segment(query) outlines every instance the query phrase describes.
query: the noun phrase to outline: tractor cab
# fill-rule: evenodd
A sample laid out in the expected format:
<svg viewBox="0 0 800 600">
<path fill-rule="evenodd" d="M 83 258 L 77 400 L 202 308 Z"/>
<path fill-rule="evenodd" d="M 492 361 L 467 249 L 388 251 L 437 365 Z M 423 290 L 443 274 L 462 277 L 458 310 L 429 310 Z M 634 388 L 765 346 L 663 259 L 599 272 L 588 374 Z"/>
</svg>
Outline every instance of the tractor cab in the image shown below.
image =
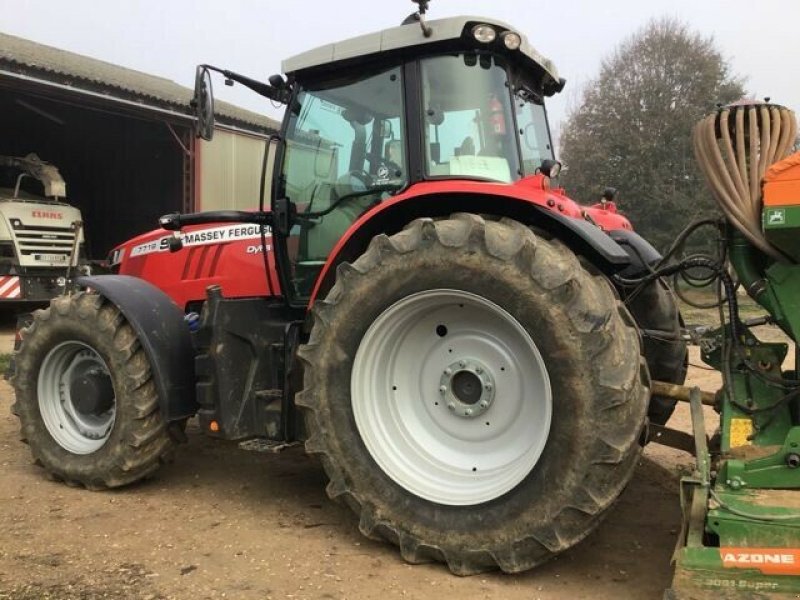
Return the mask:
<svg viewBox="0 0 800 600">
<path fill-rule="evenodd" d="M 272 76 L 270 85 L 260 84 L 262 93 L 287 104 L 273 177 L 273 199 L 285 202 L 280 211 L 292 216 L 285 238 L 276 240 L 276 250 L 284 271 L 284 293 L 297 300 L 307 299 L 320 272 L 335 245 L 360 216 L 373 207 L 423 181 L 455 179 L 508 184 L 553 165 L 553 152 L 543 99 L 561 90 L 564 84 L 551 63 L 536 52 L 523 35 L 501 22 L 475 17 L 458 17 L 427 22 L 410 17 L 399 27 L 317 48 L 283 61 L 282 68 L 287 77 Z M 207 95 L 200 89 L 196 99 Z"/>
</svg>

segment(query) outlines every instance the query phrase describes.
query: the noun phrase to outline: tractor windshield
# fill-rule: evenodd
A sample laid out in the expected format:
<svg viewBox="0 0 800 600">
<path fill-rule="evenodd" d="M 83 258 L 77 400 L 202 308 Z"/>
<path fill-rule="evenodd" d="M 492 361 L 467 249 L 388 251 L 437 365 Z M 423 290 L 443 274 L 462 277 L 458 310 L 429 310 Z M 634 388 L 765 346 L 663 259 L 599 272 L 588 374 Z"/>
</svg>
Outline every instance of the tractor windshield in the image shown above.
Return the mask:
<svg viewBox="0 0 800 600">
<path fill-rule="evenodd" d="M 513 119 L 507 70 L 500 57 L 484 54 L 466 53 L 432 57 L 422 61 L 423 93 L 423 107 L 425 114 L 425 142 L 427 175 L 431 177 L 450 177 L 457 176 L 510 183 L 521 175 L 515 123 Z"/>
</svg>

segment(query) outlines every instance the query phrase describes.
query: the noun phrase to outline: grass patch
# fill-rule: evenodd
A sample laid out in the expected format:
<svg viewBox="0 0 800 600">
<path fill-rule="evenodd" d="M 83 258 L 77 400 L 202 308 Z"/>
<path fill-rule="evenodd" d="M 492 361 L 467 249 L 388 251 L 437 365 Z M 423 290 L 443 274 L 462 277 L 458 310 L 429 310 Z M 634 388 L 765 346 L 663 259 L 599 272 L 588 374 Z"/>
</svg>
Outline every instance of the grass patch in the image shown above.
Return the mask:
<svg viewBox="0 0 800 600">
<path fill-rule="evenodd" d="M 4 353 L 0 355 L 0 377 L 5 373 L 8 368 L 12 355 L 11 353 Z"/>
</svg>

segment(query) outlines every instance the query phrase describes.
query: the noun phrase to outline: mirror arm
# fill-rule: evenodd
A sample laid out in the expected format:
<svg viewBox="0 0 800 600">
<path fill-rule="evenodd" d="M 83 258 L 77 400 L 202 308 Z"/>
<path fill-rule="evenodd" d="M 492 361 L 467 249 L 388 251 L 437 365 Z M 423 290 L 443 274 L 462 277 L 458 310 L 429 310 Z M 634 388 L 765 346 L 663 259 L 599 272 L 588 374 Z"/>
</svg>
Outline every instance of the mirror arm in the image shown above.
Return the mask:
<svg viewBox="0 0 800 600">
<path fill-rule="evenodd" d="M 202 66 L 210 70 L 220 73 L 227 79 L 236 82 L 269 99 L 286 104 L 288 102 L 289 90 L 285 89 L 278 89 L 267 83 L 261 82 L 237 73 L 228 70 L 222 69 L 207 64 Z"/>
</svg>

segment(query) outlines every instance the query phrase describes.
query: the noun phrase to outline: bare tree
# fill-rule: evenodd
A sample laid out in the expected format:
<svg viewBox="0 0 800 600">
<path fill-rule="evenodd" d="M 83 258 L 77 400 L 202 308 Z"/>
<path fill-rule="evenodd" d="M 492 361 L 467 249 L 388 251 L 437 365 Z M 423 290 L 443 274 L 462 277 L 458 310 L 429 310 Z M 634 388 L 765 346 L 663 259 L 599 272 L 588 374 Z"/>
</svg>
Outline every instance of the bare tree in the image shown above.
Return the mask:
<svg viewBox="0 0 800 600">
<path fill-rule="evenodd" d="M 569 114 L 561 136 L 562 158 L 566 167 L 562 180 L 570 195 L 584 202 L 596 200 L 604 187 L 611 185 L 620 190 L 620 206 L 632 220 L 636 229 L 658 247 L 666 247 L 686 222 L 712 210 L 713 202 L 694 162 L 690 138 L 693 125 L 719 103 L 730 103 L 744 95 L 743 80 L 732 75 L 726 62 L 711 39 L 690 31 L 686 24 L 672 18 L 662 18 L 651 22 L 620 45 L 602 64 L 599 75 L 585 86 L 581 104 Z"/>
</svg>

